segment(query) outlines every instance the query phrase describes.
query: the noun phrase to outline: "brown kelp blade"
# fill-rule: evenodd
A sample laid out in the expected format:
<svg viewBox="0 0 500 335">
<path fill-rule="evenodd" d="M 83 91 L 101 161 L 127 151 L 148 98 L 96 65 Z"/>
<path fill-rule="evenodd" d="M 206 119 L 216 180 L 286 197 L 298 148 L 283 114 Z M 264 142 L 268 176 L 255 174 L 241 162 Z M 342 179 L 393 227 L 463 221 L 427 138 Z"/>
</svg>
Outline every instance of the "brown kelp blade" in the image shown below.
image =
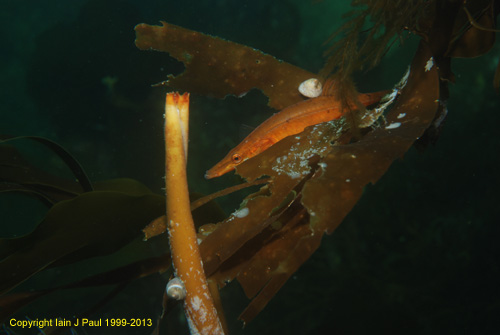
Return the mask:
<svg viewBox="0 0 500 335">
<path fill-rule="evenodd" d="M 316 249 L 320 243 L 320 237 L 325 233 L 332 233 L 361 196 L 364 187 L 369 183 L 375 183 L 386 171 L 392 162 L 403 155 L 406 151 L 431 123 L 438 108 L 439 88 L 439 81 L 436 68 L 425 71 L 425 65 L 431 54 L 426 46 L 422 45 L 418 52 L 412 65 L 410 77 L 398 100 L 386 117 L 386 124 L 369 132 L 357 142 L 332 146 L 319 162 L 320 167 L 311 179 L 307 180 L 302 190 L 302 203 L 309 215 L 309 221 L 300 237 L 295 237 L 296 241 L 291 249 L 274 268 L 275 273 L 252 301 L 240 317 L 246 322 L 250 321 L 265 305 L 285 282 Z M 251 286 L 251 282 L 239 281 L 244 285 Z M 275 264 L 275 261 L 267 266 Z"/>
<path fill-rule="evenodd" d="M 48 148 L 58 156 L 68 167 L 71 171 L 75 177 L 76 181 L 80 184 L 83 192 L 93 191 L 92 185 L 89 179 L 84 170 L 77 160 L 67 151 L 61 146 L 55 142 L 43 137 L 33 136 L 19 136 L 15 137 L 2 135 L 0 138 L 0 144 L 4 144 L 9 142 L 12 143 L 19 140 L 27 139 L 41 144 Z"/>
<path fill-rule="evenodd" d="M 5 293 L 28 278 L 47 267 L 72 263 L 84 259 L 96 256 L 109 254 L 116 251 L 141 235 L 141 229 L 165 211 L 164 204 L 164 197 L 150 193 L 141 195 L 132 195 L 111 191 L 96 191 L 84 193 L 73 199 L 60 202 L 51 208 L 44 219 L 33 233 L 21 238 L 0 240 L 0 247 L 2 259 L 0 263 L 0 271 L 4 274 L 0 279 L 0 292 Z"/>
<path fill-rule="evenodd" d="M 44 290 L 25 292 L 18 292 L 0 297 L 0 322 L 2 322 L 14 313 L 40 297 L 51 293 L 57 290 L 66 289 L 89 287 L 108 285 L 115 285 L 120 283 L 129 282 L 156 273 L 163 273 L 169 269 L 171 262 L 169 253 L 161 256 L 147 258 L 121 267 L 82 279 L 72 283 Z"/>
<path fill-rule="evenodd" d="M 35 197 L 42 201 L 48 208 L 62 200 L 70 199 L 83 192 L 83 188 L 77 181 L 64 178 L 46 172 L 29 162 L 14 145 L 19 142 L 15 141 L 11 141 L 8 146 L 5 142 L 0 144 L 0 192 L 20 192 L 27 195 Z"/>
<path fill-rule="evenodd" d="M 162 21 L 160 26 L 140 24 L 135 27 L 136 35 L 136 46 L 143 50 L 154 50 L 166 52 L 184 64 L 186 68 L 185 72 L 175 77 L 171 76 L 163 83 L 176 90 L 180 90 L 223 98 L 229 94 L 241 96 L 253 88 L 260 89 L 269 99 L 269 106 L 279 110 L 289 105 L 303 100 L 297 89 L 300 83 L 316 75 L 275 58 L 256 49 L 167 23 Z"/>
<path fill-rule="evenodd" d="M 301 139 L 299 144 L 295 136 L 288 137 L 275 145 L 262 154 L 245 162 L 236 169 L 238 173 L 251 181 L 263 175 L 271 176 L 271 182 L 258 192 L 247 197 L 242 208 L 220 224 L 217 229 L 202 242 L 201 247 L 206 271 L 222 286 L 228 281 L 237 277 L 249 298 L 260 292 L 255 302 L 260 307 L 251 307 L 256 313 L 244 320 L 248 321 L 264 307 L 286 280 L 311 254 L 295 246 L 312 233 L 308 225 L 308 215 L 300 203 L 300 192 L 306 179 L 311 178 L 313 161 L 329 147 L 331 139 L 337 139 L 346 127 L 346 122 L 340 120 L 329 125 L 329 129 L 323 129 L 324 125 L 310 127 L 300 135 Z M 309 240 L 311 252 L 318 248 L 322 235 L 317 235 L 315 239 Z"/>
<path fill-rule="evenodd" d="M 496 15 L 493 1 L 483 1 L 468 2 L 463 4 L 461 15 L 456 18 L 453 34 L 453 38 L 449 45 L 447 55 L 454 58 L 456 57 L 467 58 L 477 57 L 486 53 L 492 48 L 495 42 L 496 28 L 495 16 Z"/>
<path fill-rule="evenodd" d="M 367 134 L 357 142 L 339 146 L 334 146 L 321 162 L 325 164 L 323 171 L 308 181 L 304 187 L 302 202 L 309 212 L 314 214 L 311 218 L 311 226 L 320 231 L 333 232 L 360 197 L 365 186 L 370 183 L 375 183 L 386 171 L 395 159 L 402 157 L 409 148 L 424 132 L 430 125 L 439 107 L 439 78 L 436 65 L 429 68 L 428 62 L 432 56 L 427 46 L 422 42 L 411 66 L 410 77 L 398 100 L 386 117 L 386 122 L 384 126 L 376 128 Z"/>
<path fill-rule="evenodd" d="M 241 164 L 236 172 L 251 182 L 263 175 L 271 177 L 271 182 L 256 194 L 248 196 L 242 208 L 220 224 L 217 229 L 201 243 L 206 271 L 222 284 L 236 277 L 249 297 L 253 299 L 240 317 L 247 323 L 263 308 L 286 281 L 310 256 L 318 248 L 323 234 L 333 232 L 360 197 L 364 186 L 375 182 L 383 175 L 394 160 L 402 156 L 411 145 L 431 123 L 439 106 L 439 80 L 436 66 L 426 66 L 431 54 L 427 47 L 422 43 L 411 67 L 411 73 L 406 86 L 391 110 L 386 116 L 386 123 L 376 126 L 357 141 L 350 143 L 343 140 L 349 125 L 345 120 L 317 125 L 306 129 L 303 133 L 285 139 L 261 154 Z M 291 203 L 283 207 L 282 201 L 292 194 Z"/>
</svg>

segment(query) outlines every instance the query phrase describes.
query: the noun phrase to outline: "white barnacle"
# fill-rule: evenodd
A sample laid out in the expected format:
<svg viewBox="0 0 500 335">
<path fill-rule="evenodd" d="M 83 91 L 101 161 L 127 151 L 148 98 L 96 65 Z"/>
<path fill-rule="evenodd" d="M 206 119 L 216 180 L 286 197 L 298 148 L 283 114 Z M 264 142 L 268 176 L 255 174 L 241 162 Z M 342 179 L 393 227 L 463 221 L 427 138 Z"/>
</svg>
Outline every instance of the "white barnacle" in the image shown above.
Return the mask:
<svg viewBox="0 0 500 335">
<path fill-rule="evenodd" d="M 246 217 L 249 213 L 249 209 L 248 207 L 244 207 L 244 208 L 237 210 L 234 214 L 234 216 L 238 218 L 242 218 Z"/>
<path fill-rule="evenodd" d="M 309 78 L 311 79 L 306 80 L 299 85 L 298 89 L 301 94 L 306 97 L 310 98 L 314 98 L 320 96 L 322 92 L 322 85 L 320 81 L 318 79 L 314 78 Z"/>
<path fill-rule="evenodd" d="M 397 128 L 401 126 L 401 123 L 399 122 L 395 122 L 393 123 L 392 123 L 385 127 L 385 129 L 393 129 Z"/>
<path fill-rule="evenodd" d="M 192 302 L 192 306 L 195 311 L 197 311 L 201 308 L 203 307 L 203 303 L 201 299 L 197 296 L 194 296 Z"/>
<path fill-rule="evenodd" d="M 433 57 L 429 57 L 431 58 L 426 62 L 425 68 L 425 72 L 427 72 L 431 70 L 434 64 L 434 60 Z"/>
<path fill-rule="evenodd" d="M 296 179 L 300 177 L 301 177 L 301 173 L 294 171 L 288 171 L 287 175 L 292 179 Z"/>
<path fill-rule="evenodd" d="M 186 290 L 185 286 L 183 282 L 180 278 L 176 277 L 175 277 L 169 281 L 166 287 L 166 292 L 168 297 L 177 300 L 182 300 L 185 298 L 186 294 Z"/>
</svg>

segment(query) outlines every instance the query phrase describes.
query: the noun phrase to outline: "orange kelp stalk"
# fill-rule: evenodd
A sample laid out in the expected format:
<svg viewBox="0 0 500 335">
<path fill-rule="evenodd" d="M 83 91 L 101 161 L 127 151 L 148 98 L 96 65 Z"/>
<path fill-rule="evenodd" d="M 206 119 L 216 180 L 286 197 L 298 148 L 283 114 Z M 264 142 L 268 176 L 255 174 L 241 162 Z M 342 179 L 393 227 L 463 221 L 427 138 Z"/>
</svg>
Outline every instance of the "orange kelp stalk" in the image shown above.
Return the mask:
<svg viewBox="0 0 500 335">
<path fill-rule="evenodd" d="M 185 314 L 192 334 L 224 334 L 207 283 L 199 251 L 194 224 L 191 214 L 186 172 L 189 100 L 189 94 L 168 93 L 166 97 L 165 116 L 166 172 L 165 174 L 167 199 L 166 204 L 167 219 L 171 252 L 176 277 L 180 278 L 184 284 L 186 292 L 184 303 Z"/>
</svg>

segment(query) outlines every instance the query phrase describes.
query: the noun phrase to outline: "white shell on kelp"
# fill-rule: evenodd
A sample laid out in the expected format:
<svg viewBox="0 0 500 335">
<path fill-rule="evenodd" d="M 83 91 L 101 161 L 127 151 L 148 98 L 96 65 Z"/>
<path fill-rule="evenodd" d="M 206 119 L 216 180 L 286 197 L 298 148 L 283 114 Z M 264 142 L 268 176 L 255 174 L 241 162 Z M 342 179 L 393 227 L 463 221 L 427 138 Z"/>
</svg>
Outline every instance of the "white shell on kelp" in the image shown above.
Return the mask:
<svg viewBox="0 0 500 335">
<path fill-rule="evenodd" d="M 185 298 L 186 294 L 186 290 L 185 286 L 183 282 L 180 278 L 176 277 L 169 281 L 166 287 L 166 292 L 168 297 L 177 300 L 181 300 Z"/>
<path fill-rule="evenodd" d="M 299 85 L 298 89 L 300 93 L 306 97 L 310 98 L 314 98 L 320 96 L 322 92 L 322 84 L 318 79 L 314 78 L 309 78 L 311 79 L 306 80 Z"/>
</svg>

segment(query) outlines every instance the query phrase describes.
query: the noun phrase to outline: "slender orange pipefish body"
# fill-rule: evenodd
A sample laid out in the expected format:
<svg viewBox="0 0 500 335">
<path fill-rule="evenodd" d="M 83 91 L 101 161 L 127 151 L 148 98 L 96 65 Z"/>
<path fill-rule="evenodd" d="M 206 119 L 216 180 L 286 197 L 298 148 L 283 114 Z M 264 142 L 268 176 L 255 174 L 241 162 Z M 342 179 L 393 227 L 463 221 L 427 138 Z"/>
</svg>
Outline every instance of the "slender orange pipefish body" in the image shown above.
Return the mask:
<svg viewBox="0 0 500 335">
<path fill-rule="evenodd" d="M 324 94 L 292 105 L 275 114 L 269 118 L 260 125 L 252 132 L 238 145 L 227 154 L 222 160 L 205 173 L 205 178 L 209 179 L 220 176 L 232 170 L 239 164 L 271 147 L 274 144 L 288 136 L 297 134 L 303 131 L 306 127 L 317 124 L 338 119 L 343 116 L 349 111 L 357 109 L 355 102 L 350 102 L 342 109 L 342 103 L 335 95 L 328 95 L 331 90 L 323 90 Z M 389 91 L 381 91 L 372 93 L 359 94 L 358 99 L 365 107 L 379 102 Z"/>
</svg>

